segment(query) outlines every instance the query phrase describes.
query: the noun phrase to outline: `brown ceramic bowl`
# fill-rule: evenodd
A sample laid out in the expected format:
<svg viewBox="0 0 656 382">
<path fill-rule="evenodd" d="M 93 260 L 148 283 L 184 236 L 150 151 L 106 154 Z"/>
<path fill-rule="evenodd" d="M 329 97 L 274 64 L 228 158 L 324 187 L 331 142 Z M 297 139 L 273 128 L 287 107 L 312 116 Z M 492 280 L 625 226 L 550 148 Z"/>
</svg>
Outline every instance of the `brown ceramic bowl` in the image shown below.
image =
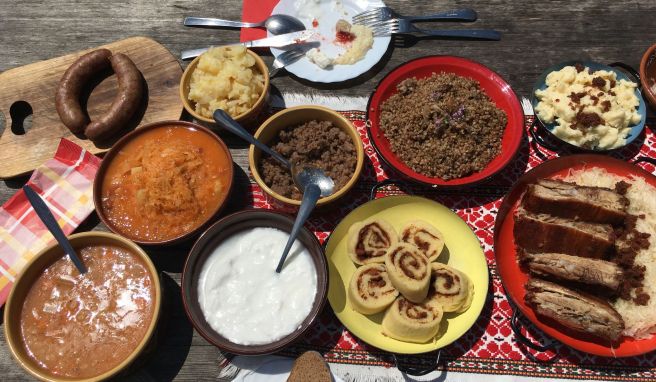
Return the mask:
<svg viewBox="0 0 656 382">
<path fill-rule="evenodd" d="M 656 110 L 656 44 L 654 44 L 646 51 L 642 58 L 639 71 L 643 92 L 645 95 L 652 108 Z"/>
<path fill-rule="evenodd" d="M 182 121 L 162 121 L 146 125 L 135 130 L 126 135 L 117 142 L 113 146 L 104 158 L 94 180 L 93 191 L 93 197 L 95 208 L 100 219 L 111 231 L 128 238 L 140 244 L 149 245 L 168 245 L 187 240 L 199 233 L 210 224 L 219 213 L 226 203 L 233 183 L 234 173 L 232 158 L 229 150 L 223 141 L 213 132 L 207 128 L 194 123 Z M 225 192 L 222 194 L 217 207 L 213 213 L 203 222 L 196 227 L 175 237 L 164 240 L 151 241 L 140 238 L 127 231 L 123 231 L 110 222 L 102 205 L 102 186 L 107 171 L 110 164 L 117 156 L 124 146 L 137 137 L 146 132 L 156 129 L 171 126 L 197 130 L 207 135 L 207 138 L 216 141 L 221 150 L 227 157 L 229 164 L 228 184 L 224 186 Z"/>
<path fill-rule="evenodd" d="M 280 131 L 288 127 L 299 125 L 312 120 L 329 121 L 344 131 L 351 139 L 356 149 L 357 162 L 355 170 L 347 184 L 328 197 L 320 198 L 317 203 L 317 207 L 328 204 L 344 196 L 356 183 L 362 171 L 364 156 L 363 144 L 359 133 L 350 121 L 340 113 L 321 106 L 310 105 L 292 107 L 278 112 L 265 121 L 255 133 L 255 137 L 266 144 L 274 139 Z M 262 154 L 260 150 L 251 145 L 249 151 L 249 164 L 250 170 L 256 182 L 268 196 L 283 205 L 297 207 L 301 205 L 301 200 L 291 199 L 277 193 L 264 183 L 258 168 Z"/>
<path fill-rule="evenodd" d="M 97 376 L 89 378 L 77 378 L 61 377 L 48 373 L 36 364 L 28 355 L 22 341 L 19 316 L 21 312 L 24 300 L 32 285 L 43 269 L 65 255 L 61 247 L 55 244 L 44 249 L 29 262 L 16 280 L 6 302 L 4 310 L 4 327 L 6 340 L 12 355 L 25 370 L 38 379 L 45 381 L 61 382 L 82 381 L 87 382 L 105 380 L 125 370 L 139 355 L 143 353 L 152 337 L 160 315 L 161 300 L 162 295 L 158 272 L 149 257 L 141 248 L 131 241 L 117 235 L 110 233 L 94 231 L 75 234 L 68 237 L 74 248 L 89 245 L 112 245 L 121 247 L 128 250 L 139 257 L 147 267 L 153 279 L 153 287 L 155 291 L 154 311 L 152 319 L 145 335 L 139 344 L 125 360 L 111 370 Z"/>
<path fill-rule="evenodd" d="M 259 71 L 264 75 L 264 84 L 263 91 L 251 109 L 237 116 L 232 116 L 234 120 L 243 125 L 252 125 L 267 108 L 267 102 L 270 85 L 269 71 L 265 63 L 257 54 L 250 50 L 246 50 L 255 60 L 255 65 Z M 214 126 L 215 122 L 214 119 L 202 116 L 195 111 L 195 103 L 189 100 L 188 96 L 190 89 L 191 76 L 198 64 L 201 56 L 198 56 L 187 66 L 181 78 L 179 94 L 184 107 L 196 120 L 200 121 L 209 126 Z"/>
<path fill-rule="evenodd" d="M 219 243 L 236 233 L 243 230 L 259 227 L 273 227 L 290 233 L 294 221 L 288 216 L 278 213 L 262 210 L 245 210 L 225 217 L 213 225 L 201 235 L 192 248 L 187 260 L 183 271 L 181 284 L 183 301 L 186 313 L 198 333 L 211 343 L 221 349 L 234 354 L 245 355 L 259 355 L 277 352 L 301 337 L 304 333 L 314 322 L 322 310 L 326 300 L 328 284 L 328 269 L 323 248 L 313 233 L 305 228 L 300 229 L 298 239 L 310 252 L 317 274 L 317 292 L 310 313 L 303 321 L 298 329 L 279 340 L 268 344 L 256 345 L 241 345 L 230 341 L 212 329 L 206 320 L 198 302 L 198 280 L 202 269 L 205 262 Z"/>
</svg>

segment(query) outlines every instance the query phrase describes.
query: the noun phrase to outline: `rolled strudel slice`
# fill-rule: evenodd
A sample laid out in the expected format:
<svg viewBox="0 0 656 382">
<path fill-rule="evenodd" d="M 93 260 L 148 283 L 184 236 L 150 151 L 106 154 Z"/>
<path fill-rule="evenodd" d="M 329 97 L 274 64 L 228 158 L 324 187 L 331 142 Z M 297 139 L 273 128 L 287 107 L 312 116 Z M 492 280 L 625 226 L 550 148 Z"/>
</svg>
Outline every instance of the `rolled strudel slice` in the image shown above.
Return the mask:
<svg viewBox="0 0 656 382">
<path fill-rule="evenodd" d="M 444 247 L 444 238 L 441 232 L 436 228 L 427 222 L 420 220 L 415 220 L 407 223 L 401 231 L 400 237 L 402 241 L 412 244 L 418 247 L 421 252 L 432 262 L 438 258 Z"/>
<path fill-rule="evenodd" d="M 398 242 L 398 236 L 392 225 L 381 219 L 369 219 L 364 221 L 355 223 L 349 228 L 348 235 L 348 245 L 347 243 L 348 252 L 354 262 L 360 265 L 371 263 L 384 263 L 384 258 L 387 250 Z"/>
<path fill-rule="evenodd" d="M 441 305 L 444 312 L 463 312 L 467 310 L 471 304 L 474 293 L 474 288 L 473 284 L 467 275 L 456 269 L 440 263 L 431 263 L 431 280 L 427 299 L 429 304 Z"/>
<path fill-rule="evenodd" d="M 363 314 L 374 314 L 382 311 L 391 305 L 399 294 L 390 281 L 386 268 L 384 264 L 373 263 L 365 265 L 357 269 L 350 282 L 348 293 L 349 300 L 353 308 L 357 311 Z"/>
<path fill-rule="evenodd" d="M 420 303 L 426 298 L 428 292 L 431 272 L 429 260 L 421 253 L 417 247 L 411 244 L 401 242 L 397 244 L 389 250 L 385 257 L 385 263 L 390 279 L 395 287 L 404 297 L 413 302 Z"/>
<path fill-rule="evenodd" d="M 383 319 L 382 324 L 383 334 L 400 341 L 422 343 L 426 342 L 435 337 L 438 332 L 443 315 L 443 311 L 439 305 L 425 304 L 416 304 L 409 301 L 403 297 L 399 297 L 387 311 Z"/>
</svg>

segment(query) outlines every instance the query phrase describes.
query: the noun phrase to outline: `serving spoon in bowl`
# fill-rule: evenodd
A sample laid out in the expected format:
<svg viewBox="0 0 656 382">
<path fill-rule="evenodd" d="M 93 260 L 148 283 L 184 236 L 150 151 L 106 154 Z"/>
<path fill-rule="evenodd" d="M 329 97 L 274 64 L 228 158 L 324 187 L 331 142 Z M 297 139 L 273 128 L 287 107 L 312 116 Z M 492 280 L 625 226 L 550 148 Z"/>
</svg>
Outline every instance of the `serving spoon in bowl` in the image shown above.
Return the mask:
<svg viewBox="0 0 656 382">
<path fill-rule="evenodd" d="M 51 211 L 41 197 L 28 185 L 24 185 L 23 190 L 26 197 L 32 206 L 38 216 L 60 245 L 81 274 L 87 273 L 87 269 L 79 256 L 66 237 L 66 236 L 59 226 Z"/>
<path fill-rule="evenodd" d="M 185 18 L 183 23 L 185 26 L 196 27 L 205 27 L 210 28 L 214 27 L 243 28 L 265 27 L 271 34 L 276 35 L 305 30 L 306 28 L 302 22 L 296 18 L 288 15 L 280 14 L 276 14 L 270 16 L 263 21 L 254 23 L 242 22 L 214 18 L 194 17 L 190 16 Z"/>
<path fill-rule="evenodd" d="M 285 158 L 277 152 L 258 140 L 221 109 L 217 109 L 213 114 L 214 119 L 218 125 L 229 131 L 244 140 L 252 144 L 272 157 L 284 166 L 290 170 L 295 184 L 303 192 L 303 197 L 287 243 L 284 249 L 275 272 L 280 273 L 290 250 L 300 230 L 304 223 L 310 215 L 320 197 L 327 197 L 333 193 L 335 185 L 333 179 L 325 173 L 322 169 L 308 165 L 291 163 Z"/>
</svg>

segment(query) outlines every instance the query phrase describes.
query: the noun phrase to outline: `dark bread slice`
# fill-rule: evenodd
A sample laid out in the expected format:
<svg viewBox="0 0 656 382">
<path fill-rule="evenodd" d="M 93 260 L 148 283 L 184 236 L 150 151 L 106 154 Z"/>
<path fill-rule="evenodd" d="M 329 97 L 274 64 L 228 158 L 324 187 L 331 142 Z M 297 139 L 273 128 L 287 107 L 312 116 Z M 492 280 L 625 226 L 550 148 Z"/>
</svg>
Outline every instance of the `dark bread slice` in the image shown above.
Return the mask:
<svg viewBox="0 0 656 382">
<path fill-rule="evenodd" d="M 332 380 L 331 374 L 327 365 L 320 353 L 313 351 L 307 351 L 299 356 L 294 363 L 287 382 L 331 382 Z"/>
</svg>

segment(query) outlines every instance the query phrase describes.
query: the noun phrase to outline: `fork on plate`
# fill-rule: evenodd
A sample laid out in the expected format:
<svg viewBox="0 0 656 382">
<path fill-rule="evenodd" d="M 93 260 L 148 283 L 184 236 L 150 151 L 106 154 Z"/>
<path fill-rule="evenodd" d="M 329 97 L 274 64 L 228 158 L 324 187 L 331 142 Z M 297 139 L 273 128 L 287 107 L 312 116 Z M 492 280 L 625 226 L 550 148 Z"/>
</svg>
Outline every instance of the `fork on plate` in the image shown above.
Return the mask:
<svg viewBox="0 0 656 382">
<path fill-rule="evenodd" d="M 369 26 L 373 29 L 374 37 L 391 35 L 392 34 L 404 34 L 417 33 L 429 36 L 445 37 L 466 38 L 488 40 L 501 40 L 501 33 L 497 31 L 489 29 L 461 29 L 433 30 L 423 29 L 415 27 L 410 20 L 404 19 L 389 19 Z"/>
<path fill-rule="evenodd" d="M 392 9 L 388 7 L 381 7 L 368 10 L 356 15 L 352 17 L 353 23 L 369 26 L 384 21 L 392 19 L 405 19 L 412 22 L 421 21 L 465 21 L 472 22 L 477 20 L 477 13 L 472 9 L 468 8 L 448 11 L 430 15 L 418 16 L 404 16 L 396 12 Z"/>
<path fill-rule="evenodd" d="M 288 65 L 293 63 L 301 58 L 305 55 L 305 51 L 301 48 L 293 48 L 282 53 L 277 57 L 274 60 L 271 67 L 269 69 L 269 76 L 273 77 L 282 69 Z"/>
</svg>

